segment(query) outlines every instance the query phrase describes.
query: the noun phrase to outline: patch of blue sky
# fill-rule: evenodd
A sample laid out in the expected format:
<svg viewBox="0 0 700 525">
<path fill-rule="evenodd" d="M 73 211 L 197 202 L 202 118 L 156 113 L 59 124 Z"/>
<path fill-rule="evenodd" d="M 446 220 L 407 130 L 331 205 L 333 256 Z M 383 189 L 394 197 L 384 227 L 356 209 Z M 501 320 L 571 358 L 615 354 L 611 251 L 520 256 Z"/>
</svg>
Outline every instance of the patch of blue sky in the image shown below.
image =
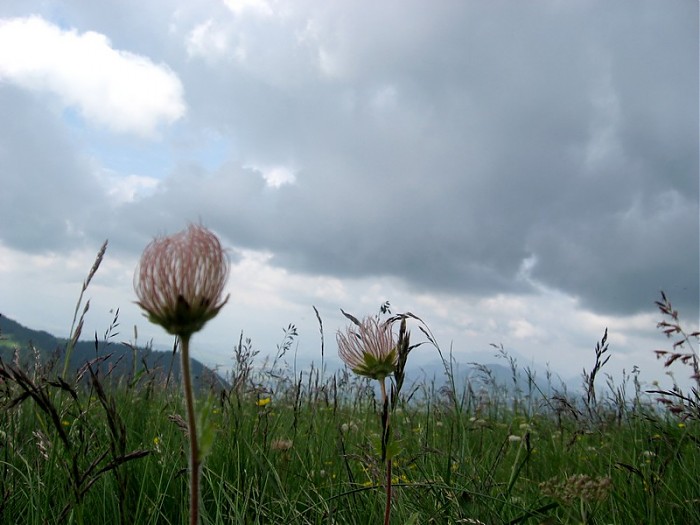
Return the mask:
<svg viewBox="0 0 700 525">
<path fill-rule="evenodd" d="M 192 162 L 197 164 L 206 170 L 212 172 L 220 168 L 229 158 L 232 152 L 232 143 L 231 139 L 211 130 L 204 130 L 194 133 L 190 130 L 182 128 L 182 133 L 190 147 L 184 148 L 179 152 L 182 156 L 181 160 Z"/>
<path fill-rule="evenodd" d="M 145 139 L 125 134 L 116 133 L 87 124 L 77 109 L 68 107 L 63 110 L 62 117 L 64 122 L 71 131 L 73 136 L 85 149 L 86 153 L 104 168 L 116 174 L 152 177 L 162 180 L 179 164 L 195 164 L 210 172 L 218 169 L 229 157 L 231 150 L 231 141 L 218 133 L 206 130 L 193 131 L 181 123 L 162 129 L 159 137 L 154 139 Z"/>
<path fill-rule="evenodd" d="M 115 133 L 109 130 L 88 124 L 77 109 L 67 106 L 62 113 L 62 120 L 70 130 L 75 141 L 80 143 L 86 154 L 98 163 L 102 167 L 116 174 L 146 176 L 162 179 L 172 170 L 175 164 L 172 146 L 163 138 L 156 140 L 147 140 L 126 134 Z"/>
</svg>

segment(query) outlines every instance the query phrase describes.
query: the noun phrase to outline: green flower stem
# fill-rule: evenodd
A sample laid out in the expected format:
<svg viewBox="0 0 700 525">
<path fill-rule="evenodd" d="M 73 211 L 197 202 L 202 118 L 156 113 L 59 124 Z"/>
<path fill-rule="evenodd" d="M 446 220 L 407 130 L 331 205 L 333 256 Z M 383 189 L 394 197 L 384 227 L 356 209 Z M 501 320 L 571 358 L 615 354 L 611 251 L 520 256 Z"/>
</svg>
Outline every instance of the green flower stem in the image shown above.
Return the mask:
<svg viewBox="0 0 700 525">
<path fill-rule="evenodd" d="M 193 388 L 191 378 L 189 351 L 189 345 L 190 335 L 180 337 L 181 342 L 182 376 L 186 406 L 190 449 L 190 525 L 198 525 L 199 521 L 199 488 L 201 464 L 199 456 Z"/>
<path fill-rule="evenodd" d="M 392 460 L 388 459 L 386 463 L 386 501 L 385 506 L 384 525 L 389 525 L 390 521 L 391 506 L 392 490 Z"/>
<path fill-rule="evenodd" d="M 386 498 L 384 520 L 384 525 L 389 525 L 390 521 L 392 490 L 392 463 L 391 458 L 387 453 L 390 436 L 390 431 L 389 406 L 384 377 L 379 380 L 380 383 L 383 406 L 382 421 L 383 425 L 382 434 L 382 460 L 386 462 Z"/>
</svg>

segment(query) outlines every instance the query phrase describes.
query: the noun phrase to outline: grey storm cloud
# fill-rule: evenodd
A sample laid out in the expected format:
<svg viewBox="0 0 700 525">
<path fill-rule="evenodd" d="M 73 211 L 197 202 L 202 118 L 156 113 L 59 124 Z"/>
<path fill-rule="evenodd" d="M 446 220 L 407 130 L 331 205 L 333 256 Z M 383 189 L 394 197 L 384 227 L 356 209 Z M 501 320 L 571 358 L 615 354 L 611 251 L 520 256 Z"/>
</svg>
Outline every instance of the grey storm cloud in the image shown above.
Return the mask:
<svg viewBox="0 0 700 525">
<path fill-rule="evenodd" d="M 648 309 L 662 287 L 697 316 L 699 292 L 698 159 L 698 6 L 690 2 L 544 2 L 469 2 L 426 6 L 421 2 L 373 4 L 300 2 L 284 17 L 256 20 L 248 26 L 219 6 L 213 27 L 230 38 L 228 55 L 206 58 L 186 54 L 185 36 L 208 18 L 192 7 L 159 22 L 151 9 L 133 31 L 144 35 L 139 51 L 167 63 L 183 82 L 190 125 L 226 136 L 238 158 L 208 170 L 183 160 L 153 195 L 120 206 L 103 222 L 89 226 L 99 239 L 98 225 L 134 247 L 141 245 L 141 233 L 181 227 L 182 221 L 202 219 L 236 247 L 270 250 L 273 263 L 300 272 L 348 277 L 395 276 L 419 290 L 431 289 L 456 293 L 533 292 L 541 285 L 579 297 L 585 307 L 613 313 L 631 313 Z M 105 33 L 125 48 L 131 22 L 144 14 L 113 5 L 110 17 L 84 5 L 80 23 Z M 270 189 L 253 164 L 294 165 L 296 182 Z M 244 60 L 235 57 L 235 45 L 246 45 Z M 2 143 L 12 143 L 15 132 L 5 129 Z"/>
<path fill-rule="evenodd" d="M 8 245 L 30 253 L 61 252 L 86 242 L 84 228 L 94 220 L 94 214 L 105 209 L 104 193 L 95 180 L 88 161 L 76 153 L 76 146 L 65 134 L 57 114 L 46 111 L 34 96 L 0 82 L 0 113 L 3 123 L 0 127 L 0 167 L 2 186 L 0 193 L 0 238 Z"/>
<path fill-rule="evenodd" d="M 618 313 L 647 309 L 661 287 L 669 287 L 684 305 L 698 309 L 697 19 L 666 13 L 658 15 L 650 3 L 612 7 L 594 4 L 557 9 L 470 4 L 461 14 L 438 12 L 422 21 L 418 12 L 367 19 L 354 10 L 330 25 L 340 36 L 329 35 L 328 46 L 346 66 L 346 77 L 328 80 L 313 77 L 269 84 L 220 70 L 214 77 L 215 93 L 230 89 L 230 104 L 201 110 L 214 122 L 238 122 L 236 140 L 254 156 L 295 160 L 301 167 L 297 184 L 268 193 L 262 186 L 231 182 L 231 207 L 222 210 L 220 221 L 233 240 L 274 252 L 276 263 L 302 271 L 348 276 L 395 275 L 418 287 L 482 293 L 527 290 L 529 284 L 518 278 L 526 261 L 534 262 L 530 275 L 540 283 L 580 297 L 585 306 Z M 210 85 L 191 94 L 192 107 L 222 100 L 208 96 Z M 252 176 L 230 173 L 233 180 Z"/>
</svg>

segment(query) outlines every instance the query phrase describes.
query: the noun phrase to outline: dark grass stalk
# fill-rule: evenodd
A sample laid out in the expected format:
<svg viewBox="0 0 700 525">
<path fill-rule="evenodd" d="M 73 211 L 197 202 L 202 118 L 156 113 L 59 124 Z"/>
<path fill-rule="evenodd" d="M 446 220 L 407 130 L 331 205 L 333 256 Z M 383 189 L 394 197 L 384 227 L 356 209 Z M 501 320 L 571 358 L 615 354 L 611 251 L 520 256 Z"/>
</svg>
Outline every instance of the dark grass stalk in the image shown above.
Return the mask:
<svg viewBox="0 0 700 525">
<path fill-rule="evenodd" d="M 66 350 L 62 375 L 65 378 L 67 374 L 71 356 L 74 347 L 77 342 L 82 330 L 84 318 L 89 308 L 89 301 L 86 302 L 82 313 L 78 320 L 78 314 L 85 293 L 92 279 L 96 273 L 101 263 L 107 248 L 108 242 L 106 239 L 98 252 L 92 267 L 83 283 L 81 291 L 78 300 L 76 304 L 70 331 L 69 340 Z"/>
<path fill-rule="evenodd" d="M 176 355 L 180 339 L 176 337 L 173 343 L 173 347 L 171 355 L 167 374 L 165 382 L 165 388 L 168 389 L 172 375 L 174 363 L 175 363 Z"/>
<path fill-rule="evenodd" d="M 586 395 L 585 403 L 589 418 L 593 421 L 594 417 L 596 421 L 600 421 L 600 416 L 597 396 L 595 386 L 595 380 L 600 371 L 607 363 L 611 356 L 608 352 L 609 350 L 609 345 L 607 341 L 608 337 L 608 331 L 606 327 L 603 337 L 600 342 L 596 343 L 595 352 L 595 361 L 590 373 L 583 369 L 584 387 Z"/>
<path fill-rule="evenodd" d="M 320 339 L 321 361 L 321 383 L 323 383 L 324 376 L 325 370 L 325 353 L 324 336 L 324 332 L 322 320 L 317 308 L 314 306 L 312 306 L 316 316 L 319 325 Z"/>
</svg>

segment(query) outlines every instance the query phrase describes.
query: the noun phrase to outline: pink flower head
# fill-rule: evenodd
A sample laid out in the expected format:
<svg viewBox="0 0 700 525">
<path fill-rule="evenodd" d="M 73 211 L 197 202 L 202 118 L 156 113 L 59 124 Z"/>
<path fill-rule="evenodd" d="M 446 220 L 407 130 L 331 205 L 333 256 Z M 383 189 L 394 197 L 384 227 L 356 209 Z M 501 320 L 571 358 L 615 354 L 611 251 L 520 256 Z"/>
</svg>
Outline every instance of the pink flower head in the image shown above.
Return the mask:
<svg viewBox="0 0 700 525">
<path fill-rule="evenodd" d="M 393 373 L 396 368 L 398 354 L 390 324 L 381 322 L 375 317 L 367 317 L 361 321 L 348 327 L 345 332 L 338 332 L 336 337 L 337 341 L 339 356 L 353 372 L 375 379 L 382 380 Z"/>
<path fill-rule="evenodd" d="M 145 312 L 150 321 L 160 325 L 169 333 L 183 337 L 188 337 L 202 328 L 206 322 L 214 317 L 228 300 L 228 296 L 222 298 L 229 271 L 229 260 L 218 238 L 210 231 L 201 225 L 190 225 L 187 229 L 171 236 L 155 239 L 145 248 L 134 276 L 134 287 L 138 299 L 137 303 Z"/>
</svg>

